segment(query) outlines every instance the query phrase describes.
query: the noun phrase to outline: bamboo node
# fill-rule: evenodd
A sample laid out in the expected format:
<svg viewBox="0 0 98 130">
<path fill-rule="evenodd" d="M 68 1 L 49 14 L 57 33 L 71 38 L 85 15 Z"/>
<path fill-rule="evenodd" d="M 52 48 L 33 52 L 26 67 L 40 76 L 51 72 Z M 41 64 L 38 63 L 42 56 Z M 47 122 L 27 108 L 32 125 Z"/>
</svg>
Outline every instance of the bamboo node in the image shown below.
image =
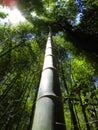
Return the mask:
<svg viewBox="0 0 98 130">
<path fill-rule="evenodd" d="M 43 68 L 43 71 L 47 69 L 51 69 L 56 70 L 56 67 L 50 66 L 51 67 L 47 67 Z"/>
<path fill-rule="evenodd" d="M 63 100 L 58 96 L 54 94 L 50 93 L 48 93 L 44 95 L 39 97 L 37 100 L 37 101 L 41 99 L 41 98 L 48 97 L 52 99 L 56 99 L 57 100 L 58 98 L 58 102 L 59 101 Z"/>
</svg>

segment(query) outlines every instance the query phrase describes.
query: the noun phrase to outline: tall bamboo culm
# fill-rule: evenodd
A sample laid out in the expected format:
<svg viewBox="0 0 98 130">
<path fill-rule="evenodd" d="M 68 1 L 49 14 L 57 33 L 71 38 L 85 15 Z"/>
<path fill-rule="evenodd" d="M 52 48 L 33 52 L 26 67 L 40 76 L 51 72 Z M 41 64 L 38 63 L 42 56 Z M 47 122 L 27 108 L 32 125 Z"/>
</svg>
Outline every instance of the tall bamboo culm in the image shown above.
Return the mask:
<svg viewBox="0 0 98 130">
<path fill-rule="evenodd" d="M 32 130 L 65 130 L 65 124 L 64 117 L 63 108 L 61 96 L 60 87 L 57 73 L 55 60 L 54 57 L 52 50 L 52 35 L 50 30 L 48 37 L 46 47 L 44 62 L 41 78 L 38 92 L 36 104 L 35 110 L 33 123 L 32 128 Z"/>
</svg>

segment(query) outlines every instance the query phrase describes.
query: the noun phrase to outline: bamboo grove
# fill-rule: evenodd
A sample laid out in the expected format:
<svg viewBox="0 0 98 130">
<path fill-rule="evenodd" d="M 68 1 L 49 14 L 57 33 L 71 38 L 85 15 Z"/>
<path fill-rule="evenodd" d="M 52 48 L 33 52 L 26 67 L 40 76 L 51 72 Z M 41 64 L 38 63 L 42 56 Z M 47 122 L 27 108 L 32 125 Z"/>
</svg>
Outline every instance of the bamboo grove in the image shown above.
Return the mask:
<svg viewBox="0 0 98 130">
<path fill-rule="evenodd" d="M 32 25 L 29 23 L 22 23 L 16 27 L 0 25 L 0 130 L 34 130 L 32 126 L 34 121 L 34 113 L 36 113 L 35 105 L 37 104 L 38 98 L 37 96 L 40 84 L 41 75 L 44 59 L 44 55 L 46 43 L 48 35 L 48 31 L 45 35 L 38 36 L 33 33 L 34 30 Z M 97 69 L 97 65 L 94 61 L 89 53 L 80 50 L 73 46 L 71 42 L 67 38 L 67 37 L 63 32 L 59 32 L 53 36 L 53 50 L 56 57 L 57 63 L 57 69 L 59 77 L 60 87 L 62 95 L 62 99 L 65 122 L 64 126 L 66 130 L 94 130 L 98 129 L 98 92 L 97 75 L 98 77 Z M 48 115 L 49 108 L 44 108 L 47 112 L 45 116 L 49 116 Z M 47 124 L 50 122 L 52 122 L 52 118 Z M 60 130 L 57 126 L 56 130 Z M 43 106 L 46 107 L 48 106 Z"/>
</svg>

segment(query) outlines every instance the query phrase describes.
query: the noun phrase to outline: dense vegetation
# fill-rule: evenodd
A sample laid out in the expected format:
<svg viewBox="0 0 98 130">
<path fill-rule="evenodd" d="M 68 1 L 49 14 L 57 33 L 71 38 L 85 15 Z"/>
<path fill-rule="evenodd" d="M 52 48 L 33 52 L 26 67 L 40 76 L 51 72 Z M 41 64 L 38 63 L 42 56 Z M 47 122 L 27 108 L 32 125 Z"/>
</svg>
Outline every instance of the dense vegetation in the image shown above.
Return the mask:
<svg viewBox="0 0 98 130">
<path fill-rule="evenodd" d="M 52 29 L 53 37 L 53 47 L 57 61 L 58 72 L 63 101 L 65 121 L 67 130 L 94 130 L 98 129 L 98 70 L 97 66 L 98 60 L 98 12 L 98 4 L 97 0 L 87 0 L 63 0 L 59 1 L 55 0 L 42 0 L 44 1 L 36 0 L 30 0 L 26 1 L 20 0 L 19 3 L 19 8 L 27 19 L 29 22 L 21 23 L 16 26 L 8 25 L 4 25 L 0 24 L 0 130 L 30 130 L 32 123 L 34 112 L 34 108 L 36 101 L 36 96 L 38 88 L 43 64 L 44 54 L 48 33 L 48 25 L 50 25 Z M 0 11 L 0 17 L 4 19 L 7 15 Z M 76 20 L 76 16 L 80 15 L 80 20 L 77 24 Z M 36 12 L 36 16 L 31 15 Z"/>
</svg>

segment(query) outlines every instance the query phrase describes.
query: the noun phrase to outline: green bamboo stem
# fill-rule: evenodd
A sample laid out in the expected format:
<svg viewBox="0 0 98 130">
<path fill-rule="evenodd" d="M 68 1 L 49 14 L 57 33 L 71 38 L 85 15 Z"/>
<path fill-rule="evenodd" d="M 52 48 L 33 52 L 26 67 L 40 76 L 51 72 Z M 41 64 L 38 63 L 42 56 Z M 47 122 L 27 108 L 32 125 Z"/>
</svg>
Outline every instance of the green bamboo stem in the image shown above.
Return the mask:
<svg viewBox="0 0 98 130">
<path fill-rule="evenodd" d="M 57 73 L 55 60 L 54 62 L 54 56 L 52 52 L 52 38 L 51 33 L 50 31 L 48 38 L 46 48 L 44 62 L 43 69 L 41 77 L 41 79 L 39 87 L 37 99 L 36 104 L 35 113 L 33 123 L 32 130 L 65 130 L 65 126 L 63 110 L 61 98 L 61 95 L 59 83 Z"/>
</svg>

